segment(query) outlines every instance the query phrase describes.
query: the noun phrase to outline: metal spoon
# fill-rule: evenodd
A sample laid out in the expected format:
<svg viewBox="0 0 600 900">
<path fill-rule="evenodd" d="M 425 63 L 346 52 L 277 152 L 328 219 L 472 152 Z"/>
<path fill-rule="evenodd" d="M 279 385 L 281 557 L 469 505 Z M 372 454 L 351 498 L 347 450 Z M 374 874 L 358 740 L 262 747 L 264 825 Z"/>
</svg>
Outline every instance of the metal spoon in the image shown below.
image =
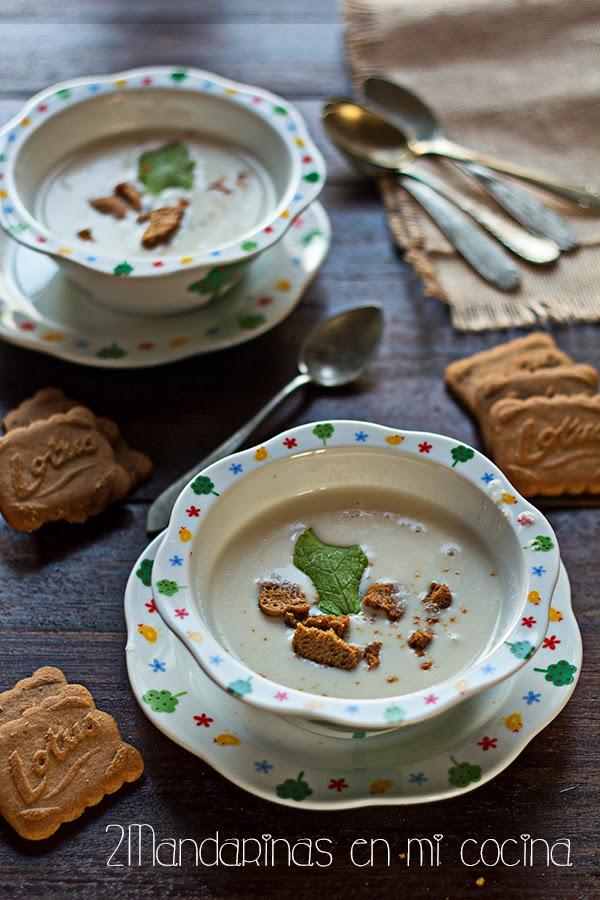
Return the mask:
<svg viewBox="0 0 600 900">
<path fill-rule="evenodd" d="M 578 243 L 578 236 L 566 220 L 529 193 L 522 190 L 513 183 L 496 177 L 486 168 L 471 162 L 457 163 L 459 168 L 476 179 L 480 184 L 509 214 L 529 231 L 552 240 L 563 250 L 573 249 Z M 364 83 L 364 90 L 367 97 L 385 109 L 391 115 L 410 141 L 430 142 L 444 139 L 439 123 L 433 112 L 420 97 L 399 84 L 381 77 L 370 77 Z"/>
<path fill-rule="evenodd" d="M 382 339 L 384 322 L 382 310 L 378 305 L 367 305 L 346 310 L 326 320 L 309 335 L 301 349 L 298 361 L 298 375 L 275 395 L 261 410 L 217 448 L 164 491 L 151 505 L 147 518 L 147 532 L 156 532 L 166 527 L 175 501 L 183 488 L 201 470 L 239 449 L 258 426 L 279 404 L 286 397 L 299 388 L 312 383 L 325 388 L 335 388 L 349 383 L 358 378 L 377 353 Z"/>
<path fill-rule="evenodd" d="M 504 162 L 461 146 L 438 134 L 434 138 L 427 140 L 410 140 L 411 148 L 417 155 L 431 154 L 443 156 L 463 162 L 474 162 L 533 184 L 555 193 L 585 207 L 600 208 L 600 191 L 595 185 L 581 185 L 572 184 L 562 179 L 544 175 L 516 164 Z M 404 95 L 405 105 L 410 106 L 413 121 L 417 115 L 414 95 L 395 85 Z M 376 93 L 381 97 L 384 92 L 381 88 Z M 369 96 L 373 97 L 373 86 L 369 90 Z"/>
<path fill-rule="evenodd" d="M 481 277 L 501 290 L 513 290 L 520 282 L 519 271 L 500 247 L 480 231 L 458 207 L 435 190 L 429 183 L 429 177 L 409 167 L 398 170 L 395 159 L 388 160 L 380 153 L 376 134 L 371 136 L 368 126 L 366 138 L 362 135 L 361 122 L 377 123 L 379 117 L 357 104 L 347 101 L 332 101 L 324 106 L 322 112 L 322 123 L 330 138 L 354 165 L 365 174 L 372 177 L 379 177 L 386 172 L 394 172 L 404 189 L 412 195 L 436 223 L 454 247 Z"/>
</svg>

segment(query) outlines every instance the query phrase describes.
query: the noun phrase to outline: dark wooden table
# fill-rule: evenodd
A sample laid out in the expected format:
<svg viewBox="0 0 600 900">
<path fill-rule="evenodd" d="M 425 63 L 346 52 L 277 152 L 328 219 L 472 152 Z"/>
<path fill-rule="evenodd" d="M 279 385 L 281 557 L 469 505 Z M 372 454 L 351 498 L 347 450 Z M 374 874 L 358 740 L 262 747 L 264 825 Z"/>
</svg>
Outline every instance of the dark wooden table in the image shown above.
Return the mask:
<svg viewBox="0 0 600 900">
<path fill-rule="evenodd" d="M 425 807 L 365 809 L 325 814 L 275 806 L 243 792 L 155 730 L 135 703 L 127 681 L 124 653 L 123 589 L 132 563 L 146 543 L 145 518 L 149 502 L 165 485 L 223 439 L 292 375 L 301 336 L 328 313 L 375 298 L 384 304 L 388 329 L 382 353 L 360 385 L 336 394 L 305 393 L 280 410 L 256 436 L 257 441 L 291 424 L 337 417 L 359 417 L 404 428 L 432 428 L 477 445 L 474 426 L 445 393 L 441 376 L 449 360 L 498 342 L 499 334 L 459 335 L 452 330 L 445 306 L 422 295 L 417 279 L 391 245 L 378 196 L 340 163 L 320 133 L 317 118 L 320 98 L 349 89 L 336 4 L 293 0 L 135 0 L 58 0 L 54 4 L 25 0 L 3 0 L 1 11 L 0 119 L 10 117 L 29 94 L 60 79 L 159 63 L 199 66 L 274 90 L 298 104 L 327 157 L 331 169 L 323 199 L 332 220 L 334 241 L 324 268 L 293 315 L 272 332 L 244 347 L 159 368 L 124 373 L 83 368 L 3 344 L 0 348 L 0 407 L 4 413 L 41 386 L 54 384 L 125 425 L 129 440 L 152 455 L 156 473 L 127 500 L 82 526 L 52 526 L 28 537 L 0 525 L 0 690 L 44 663 L 62 667 L 70 680 L 86 683 L 100 705 L 116 715 L 125 737 L 142 750 L 147 768 L 144 780 L 108 799 L 41 845 L 27 844 L 0 822 L 0 895 L 19 897 L 223 897 L 402 896 L 431 897 L 499 896 L 591 898 L 600 896 L 598 796 L 600 757 L 598 734 L 599 649 L 598 586 L 599 512 L 588 509 L 551 512 L 571 581 L 586 654 L 584 671 L 572 702 L 499 778 L 466 796 Z M 330 868 L 111 869 L 105 866 L 114 840 L 104 829 L 110 822 L 152 824 L 160 837 L 248 836 L 331 837 L 336 859 Z M 572 867 L 466 868 L 459 863 L 458 846 L 466 837 L 517 838 L 524 833 L 549 840 L 572 840 Z M 350 845 L 357 837 L 384 837 L 400 852 L 408 837 L 443 833 L 448 850 L 441 869 L 406 868 L 395 856 L 390 868 L 354 869 L 347 858 Z M 552 330 L 561 346 L 579 360 L 600 363 L 598 327 L 577 326 Z M 487 880 L 481 889 L 474 884 L 479 875 Z"/>
</svg>

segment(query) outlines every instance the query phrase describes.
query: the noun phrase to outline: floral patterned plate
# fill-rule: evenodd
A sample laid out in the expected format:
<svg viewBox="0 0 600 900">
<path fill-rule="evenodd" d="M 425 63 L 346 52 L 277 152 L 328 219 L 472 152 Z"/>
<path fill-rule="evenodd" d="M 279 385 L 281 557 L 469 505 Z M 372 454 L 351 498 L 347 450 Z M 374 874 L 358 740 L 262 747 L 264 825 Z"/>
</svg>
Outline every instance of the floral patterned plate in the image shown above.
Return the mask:
<svg viewBox="0 0 600 900">
<path fill-rule="evenodd" d="M 151 592 L 151 565 L 162 539 L 162 534 L 141 554 L 129 578 L 124 599 L 128 633 L 126 652 L 129 677 L 135 696 L 146 715 L 168 738 L 196 755 L 234 783 L 252 793 L 274 802 L 318 809 L 347 808 L 377 804 L 400 805 L 436 801 L 473 789 L 487 782 L 507 767 L 534 737 L 556 717 L 575 689 L 582 662 L 581 638 L 571 605 L 569 581 L 563 565 L 552 601 L 549 626 L 542 648 L 514 677 L 471 698 L 432 721 L 384 735 L 367 737 L 360 730 L 350 739 L 326 734 L 317 726 L 271 714 L 243 704 L 214 684 L 160 617 Z"/>
<path fill-rule="evenodd" d="M 319 203 L 314 203 L 294 223 L 285 236 L 256 260 L 240 283 L 220 299 L 194 312 L 166 317 L 140 317 L 112 312 L 89 299 L 82 288 L 66 278 L 50 258 L 0 235 L 0 337 L 12 343 L 85 365 L 112 368 L 147 367 L 225 348 L 251 340 L 277 325 L 293 310 L 328 253 L 331 235 L 328 217 Z"/>
</svg>

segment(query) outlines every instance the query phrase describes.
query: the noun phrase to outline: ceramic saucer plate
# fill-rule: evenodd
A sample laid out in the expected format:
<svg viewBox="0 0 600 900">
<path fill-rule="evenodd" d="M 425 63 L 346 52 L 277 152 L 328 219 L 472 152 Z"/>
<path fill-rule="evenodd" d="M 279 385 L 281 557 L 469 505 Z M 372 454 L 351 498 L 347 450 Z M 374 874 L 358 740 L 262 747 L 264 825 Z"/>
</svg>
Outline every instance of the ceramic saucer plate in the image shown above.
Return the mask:
<svg viewBox="0 0 600 900">
<path fill-rule="evenodd" d="M 12 343 L 85 365 L 110 368 L 132 368 L 156 365 L 233 346 L 253 339 L 277 325 L 293 310 L 326 256 L 331 238 L 329 220 L 322 206 L 315 202 L 295 222 L 283 238 L 255 261 L 242 281 L 221 298 L 191 313 L 160 317 L 141 317 L 116 313 L 93 302 L 81 287 L 65 277 L 49 257 L 21 245 L 0 235 L 0 337 Z"/>
<path fill-rule="evenodd" d="M 579 630 L 572 610 L 568 577 L 563 566 L 553 598 L 548 633 L 535 657 L 512 678 L 470 698 L 432 721 L 385 735 L 366 737 L 358 731 L 352 740 L 323 733 L 323 727 L 261 711 L 226 694 L 209 679 L 186 648 L 161 619 L 152 596 L 148 559 L 154 560 L 161 539 L 159 535 L 137 560 L 126 587 L 125 610 L 128 633 L 126 652 L 129 677 L 136 699 L 150 720 L 173 741 L 193 753 L 238 786 L 271 801 L 323 810 L 383 804 L 400 805 L 435 801 L 469 791 L 491 780 L 514 760 L 534 736 L 556 717 L 573 693 L 581 669 L 582 649 Z M 535 602 L 530 613 L 535 619 Z"/>
</svg>

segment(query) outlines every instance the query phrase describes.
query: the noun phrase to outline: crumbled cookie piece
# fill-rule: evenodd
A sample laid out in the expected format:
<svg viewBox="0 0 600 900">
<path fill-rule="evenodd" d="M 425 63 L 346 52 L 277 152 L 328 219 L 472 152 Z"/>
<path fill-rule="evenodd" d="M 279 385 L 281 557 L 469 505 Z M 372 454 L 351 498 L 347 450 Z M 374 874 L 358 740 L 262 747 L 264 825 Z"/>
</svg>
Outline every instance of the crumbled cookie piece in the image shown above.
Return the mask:
<svg viewBox="0 0 600 900">
<path fill-rule="evenodd" d="M 89 242 L 93 242 L 94 240 L 93 234 L 91 228 L 85 228 L 77 231 L 77 237 L 81 240 Z"/>
<path fill-rule="evenodd" d="M 386 678 L 386 682 L 390 684 L 397 683 L 399 680 L 398 676 L 392 675 L 391 675 Z"/>
<path fill-rule="evenodd" d="M 188 201 L 181 199 L 176 206 L 164 207 L 154 210 L 149 214 L 148 225 L 142 236 L 141 241 L 142 245 L 147 249 L 151 249 L 162 243 L 168 243 L 180 227 L 184 210 L 188 204 Z"/>
<path fill-rule="evenodd" d="M 447 584 L 432 582 L 428 593 L 423 600 L 423 604 L 427 610 L 435 613 L 441 610 L 446 609 L 452 604 L 452 594 Z"/>
<path fill-rule="evenodd" d="M 89 201 L 90 206 L 102 214 L 106 215 L 110 215 L 117 219 L 121 219 L 125 218 L 129 208 L 126 202 L 120 197 L 114 195 L 106 197 L 93 199 Z"/>
<path fill-rule="evenodd" d="M 376 668 L 380 665 L 380 653 L 382 646 L 382 642 L 372 642 L 364 648 L 364 658 L 367 664 L 369 670 Z"/>
<path fill-rule="evenodd" d="M 431 669 L 434 663 L 430 660 L 428 660 L 421 663 L 420 662 L 419 668 L 425 671 L 427 671 Z"/>
<path fill-rule="evenodd" d="M 363 597 L 363 605 L 370 608 L 382 610 L 392 622 L 400 619 L 404 613 L 405 609 L 405 604 L 401 596 L 399 586 L 394 583 L 389 583 L 377 582 L 370 586 Z"/>
<path fill-rule="evenodd" d="M 410 636 L 409 635 L 407 642 L 410 647 L 417 652 L 417 655 L 422 655 L 425 649 L 431 641 L 433 636 L 432 633 L 424 629 L 413 632 Z"/>
<path fill-rule="evenodd" d="M 325 631 L 314 627 L 306 627 L 303 623 L 298 623 L 292 639 L 292 647 L 297 655 L 317 663 L 346 670 L 351 670 L 357 666 L 362 656 L 362 648 L 348 644 L 331 629 Z"/>
<path fill-rule="evenodd" d="M 223 176 L 208 185 L 208 191 L 216 191 L 221 193 L 225 195 L 232 195 L 232 191 L 225 183 Z"/>
<path fill-rule="evenodd" d="M 138 213 L 142 208 L 142 201 L 140 192 L 130 182 L 121 182 L 115 186 L 115 195 L 121 198 L 134 210 Z"/>
<path fill-rule="evenodd" d="M 324 630 L 331 629 L 342 638 L 348 630 L 350 623 L 349 615 L 340 615 L 340 616 L 325 614 L 321 614 L 310 616 L 302 623 L 307 627 L 315 627 Z"/>
<path fill-rule="evenodd" d="M 284 581 L 268 581 L 260 583 L 258 602 L 259 607 L 264 614 L 272 617 L 285 616 L 288 612 L 295 618 L 304 618 L 309 614 L 310 606 L 306 599 L 306 595 L 299 585 Z M 285 623 L 290 624 L 287 618 Z"/>
</svg>

